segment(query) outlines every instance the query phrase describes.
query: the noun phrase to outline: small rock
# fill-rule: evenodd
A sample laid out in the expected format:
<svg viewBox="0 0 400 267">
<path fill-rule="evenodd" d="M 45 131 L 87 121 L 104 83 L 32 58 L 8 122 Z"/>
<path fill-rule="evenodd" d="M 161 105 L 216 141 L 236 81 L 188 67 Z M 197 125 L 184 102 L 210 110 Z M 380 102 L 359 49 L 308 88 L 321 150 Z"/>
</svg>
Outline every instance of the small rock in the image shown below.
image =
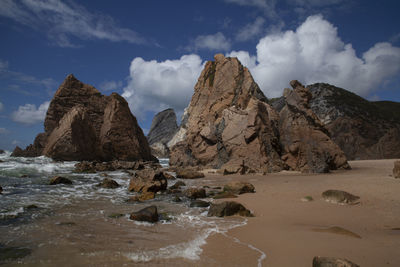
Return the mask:
<svg viewBox="0 0 400 267">
<path fill-rule="evenodd" d="M 36 205 L 32 204 L 30 205 L 29 205 L 25 207 L 27 210 L 37 209 L 40 208 Z"/>
<path fill-rule="evenodd" d="M 189 188 L 184 192 L 185 196 L 191 199 L 204 198 L 206 197 L 206 193 L 205 189 L 201 188 Z"/>
<path fill-rule="evenodd" d="M 186 185 L 185 183 L 181 181 L 177 181 L 175 184 L 170 187 L 170 189 L 175 190 L 173 189 L 178 189 L 182 186 L 186 186 Z"/>
<path fill-rule="evenodd" d="M 125 216 L 125 214 L 119 213 L 113 213 L 107 216 L 110 218 L 115 219 Z"/>
<path fill-rule="evenodd" d="M 115 181 L 109 178 L 104 178 L 102 182 L 97 185 L 98 186 L 103 188 L 114 189 L 119 187 L 120 185 Z"/>
<path fill-rule="evenodd" d="M 193 200 L 192 202 L 191 200 L 190 207 L 202 207 L 202 208 L 210 206 L 210 203 L 205 201 L 199 200 Z"/>
<path fill-rule="evenodd" d="M 314 200 L 312 196 L 306 196 L 302 198 L 301 197 L 301 201 L 305 202 L 309 202 Z"/>
<path fill-rule="evenodd" d="M 314 257 L 313 260 L 312 266 L 315 267 L 358 267 L 360 266 L 346 259 L 342 259 L 330 257 L 322 257 L 316 256 L 318 257 Z"/>
<path fill-rule="evenodd" d="M 8 247 L 2 244 L 0 244 L 0 264 L 2 264 L 11 261 L 23 258 L 31 254 L 31 249 L 20 247 Z"/>
<path fill-rule="evenodd" d="M 356 196 L 344 191 L 338 190 L 328 190 L 322 193 L 322 197 L 327 201 L 332 203 L 341 204 L 357 204 L 360 197 Z"/>
<path fill-rule="evenodd" d="M 206 176 L 202 173 L 194 170 L 188 169 L 180 169 L 176 171 L 177 177 L 177 178 L 188 179 L 192 179 L 203 178 Z"/>
<path fill-rule="evenodd" d="M 72 184 L 72 181 L 67 178 L 59 176 L 56 176 L 52 178 L 51 179 L 49 184 L 51 185 L 64 184 Z"/>
<path fill-rule="evenodd" d="M 131 214 L 130 217 L 131 220 L 140 221 L 144 221 L 154 223 L 158 221 L 158 216 L 157 207 L 155 206 L 149 206 Z"/>
<path fill-rule="evenodd" d="M 251 184 L 247 182 L 241 182 L 235 181 L 237 182 L 231 182 L 224 186 L 224 191 L 231 192 L 235 194 L 252 193 L 256 192 L 255 191 L 255 187 Z"/>
<path fill-rule="evenodd" d="M 213 199 L 217 199 L 232 198 L 237 198 L 237 195 L 236 195 L 231 192 L 224 191 L 220 192 L 213 196 Z"/>
<path fill-rule="evenodd" d="M 173 196 L 175 197 L 171 200 L 174 202 L 178 202 L 176 203 L 182 202 L 182 200 L 180 197 L 176 196 Z"/>
<path fill-rule="evenodd" d="M 393 176 L 395 178 L 400 178 L 400 161 L 396 161 L 395 163 L 394 161 Z"/>
<path fill-rule="evenodd" d="M 207 215 L 208 217 L 212 216 L 221 217 L 227 216 L 238 215 L 247 217 L 251 217 L 253 216 L 249 210 L 245 208 L 242 204 L 232 201 L 225 201 L 227 202 L 217 203 L 212 203 L 210 207 Z"/>
<path fill-rule="evenodd" d="M 27 174 L 24 174 L 20 175 L 20 178 L 27 178 L 29 176 Z"/>
</svg>

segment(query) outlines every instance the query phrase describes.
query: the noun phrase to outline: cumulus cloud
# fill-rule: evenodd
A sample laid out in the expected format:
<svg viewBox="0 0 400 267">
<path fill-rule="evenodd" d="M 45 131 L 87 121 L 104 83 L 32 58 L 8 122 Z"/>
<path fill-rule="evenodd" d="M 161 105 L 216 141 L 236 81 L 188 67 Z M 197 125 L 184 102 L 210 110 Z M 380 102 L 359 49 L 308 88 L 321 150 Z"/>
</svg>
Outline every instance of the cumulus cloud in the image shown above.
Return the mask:
<svg viewBox="0 0 400 267">
<path fill-rule="evenodd" d="M 191 43 L 187 48 L 186 50 L 191 51 L 205 50 L 218 51 L 228 51 L 231 47 L 231 43 L 229 39 L 225 37 L 224 33 L 218 32 L 216 34 L 206 35 L 200 35 L 190 42 Z"/>
<path fill-rule="evenodd" d="M 37 108 L 35 104 L 26 104 L 23 106 L 19 106 L 17 111 L 14 111 L 11 115 L 11 119 L 16 122 L 29 125 L 38 123 L 44 121 L 45 116 L 50 103 L 51 102 L 47 101 L 43 103 Z"/>
<path fill-rule="evenodd" d="M 77 46 L 71 42 L 71 37 L 75 37 L 81 39 L 101 39 L 115 42 L 124 41 L 131 43 L 140 44 L 145 42 L 144 38 L 131 29 L 119 27 L 111 16 L 103 14 L 90 12 L 82 6 L 70 1 L 66 3 L 59 0 L 2 0 L 0 7 L 0 16 L 7 17 L 19 23 L 39 31 L 45 31 L 49 39 L 53 40 L 54 43 L 62 47 L 72 47 Z"/>
<path fill-rule="evenodd" d="M 281 32 L 265 36 L 258 42 L 256 56 L 252 56 L 246 51 L 233 51 L 227 55 L 236 56 L 248 67 L 262 90 L 270 97 L 280 96 L 283 88 L 287 87 L 290 80 L 297 79 L 306 84 L 318 82 L 327 82 L 337 86 L 345 88 L 361 95 L 366 96 L 378 88 L 389 79 L 400 73 L 400 48 L 393 46 L 389 43 L 378 43 L 363 54 L 361 58 L 357 56 L 351 44 L 346 44 L 341 40 L 335 27 L 321 16 L 309 16 L 295 31 Z"/>
<path fill-rule="evenodd" d="M 253 23 L 250 23 L 241 28 L 236 35 L 236 40 L 239 41 L 247 41 L 253 38 L 258 36 L 263 32 L 264 28 L 265 19 L 261 17 L 257 17 Z"/>
<path fill-rule="evenodd" d="M 142 117 L 146 111 L 152 111 L 157 112 L 163 109 L 171 107 L 178 111 L 182 111 L 188 104 L 193 93 L 193 89 L 196 82 L 204 65 L 201 58 L 197 55 L 192 54 L 183 56 L 179 59 L 159 62 L 155 60 L 147 61 L 139 57 L 135 58 L 131 63 L 130 68 L 130 76 L 128 84 L 124 89 L 123 95 L 129 103 L 132 111 L 135 116 Z"/>
</svg>

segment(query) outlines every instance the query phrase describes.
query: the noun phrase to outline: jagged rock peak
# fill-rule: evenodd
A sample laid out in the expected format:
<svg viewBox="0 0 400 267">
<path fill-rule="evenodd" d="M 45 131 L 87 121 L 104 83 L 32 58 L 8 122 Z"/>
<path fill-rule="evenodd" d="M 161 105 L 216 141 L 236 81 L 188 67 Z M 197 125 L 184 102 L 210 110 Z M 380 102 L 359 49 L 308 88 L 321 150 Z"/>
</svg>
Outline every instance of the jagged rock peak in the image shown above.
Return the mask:
<svg viewBox="0 0 400 267">
<path fill-rule="evenodd" d="M 156 114 L 153 119 L 151 125 L 150 130 L 147 136 L 150 145 L 159 142 L 164 144 L 168 143 L 175 134 L 178 128 L 175 111 L 171 108 L 162 111 Z"/>
</svg>

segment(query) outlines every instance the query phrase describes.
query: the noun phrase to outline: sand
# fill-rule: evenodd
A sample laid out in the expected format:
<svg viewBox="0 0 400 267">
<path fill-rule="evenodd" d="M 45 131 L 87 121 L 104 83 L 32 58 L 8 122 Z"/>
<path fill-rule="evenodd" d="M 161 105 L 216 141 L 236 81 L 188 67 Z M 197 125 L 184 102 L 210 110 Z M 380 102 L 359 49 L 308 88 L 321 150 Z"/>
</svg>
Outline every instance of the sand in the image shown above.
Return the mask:
<svg viewBox="0 0 400 267">
<path fill-rule="evenodd" d="M 203 183 L 217 185 L 232 180 L 241 180 L 251 182 L 256 188 L 256 193 L 243 194 L 234 200 L 243 204 L 255 214 L 255 218 L 249 218 L 247 225 L 233 229 L 225 234 L 214 234 L 208 238 L 200 260 L 193 264 L 199 266 L 312 266 L 313 256 L 324 256 L 345 258 L 364 267 L 371 266 L 400 266 L 400 179 L 392 178 L 393 160 L 367 160 L 365 161 L 350 161 L 351 171 L 336 171 L 329 174 L 304 174 L 291 172 L 263 175 L 229 176 L 207 175 Z M 340 189 L 361 197 L 358 205 L 340 205 L 327 202 L 321 198 L 321 193 L 329 189 Z M 300 199 L 310 195 L 314 200 L 306 203 Z M 266 258 L 262 257 L 265 252 Z"/>
</svg>

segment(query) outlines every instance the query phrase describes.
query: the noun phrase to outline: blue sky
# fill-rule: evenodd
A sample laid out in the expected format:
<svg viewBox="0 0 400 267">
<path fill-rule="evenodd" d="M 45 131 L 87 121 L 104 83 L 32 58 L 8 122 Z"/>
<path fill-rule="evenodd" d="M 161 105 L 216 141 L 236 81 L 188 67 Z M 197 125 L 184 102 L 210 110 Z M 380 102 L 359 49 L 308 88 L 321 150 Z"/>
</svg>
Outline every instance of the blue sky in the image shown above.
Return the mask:
<svg viewBox="0 0 400 267">
<path fill-rule="evenodd" d="M 105 94 L 115 91 L 124 96 L 145 132 L 149 129 L 153 115 L 164 108 L 172 107 L 180 115 L 189 102 L 196 82 L 205 61 L 211 60 L 216 52 L 238 57 L 250 70 L 258 84 L 268 97 L 278 97 L 291 79 L 297 79 L 306 84 L 317 82 L 327 82 L 352 91 L 370 100 L 385 100 L 400 101 L 400 21 L 398 0 L 371 1 L 357 0 L 205 0 L 136 1 L 122 0 L 116 1 L 0 0 L 0 148 L 13 149 L 15 145 L 24 146 L 32 142 L 36 134 L 43 131 L 43 121 L 48 104 L 59 85 L 68 74 L 72 73 L 83 82 L 93 85 Z"/>
</svg>

